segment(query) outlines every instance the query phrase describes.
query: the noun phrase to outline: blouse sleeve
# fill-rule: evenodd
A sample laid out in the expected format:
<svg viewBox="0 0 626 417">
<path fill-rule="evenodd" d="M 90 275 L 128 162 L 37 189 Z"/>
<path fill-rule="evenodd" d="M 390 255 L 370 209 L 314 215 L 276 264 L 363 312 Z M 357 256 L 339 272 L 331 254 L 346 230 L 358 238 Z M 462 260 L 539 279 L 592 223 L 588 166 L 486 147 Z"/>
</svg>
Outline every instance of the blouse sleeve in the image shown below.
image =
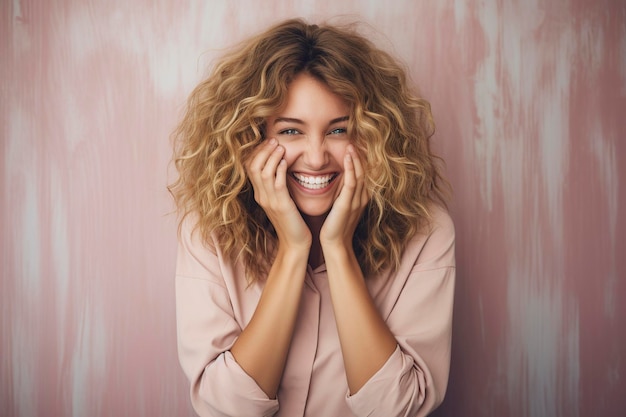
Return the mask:
<svg viewBox="0 0 626 417">
<path fill-rule="evenodd" d="M 452 320 L 455 273 L 455 259 L 454 248 L 455 236 L 453 223 L 447 213 L 437 215 L 431 232 L 419 252 L 395 304 L 386 318 L 386 322 L 398 343 L 397 348 L 380 370 L 355 394 L 347 397 L 347 402 L 356 416 L 426 416 L 442 402 L 446 391 L 450 361 Z"/>
<path fill-rule="evenodd" d="M 278 409 L 278 401 L 269 399 L 252 378 L 246 374 L 234 359 L 229 350 L 242 330 L 234 317 L 231 300 L 222 275 L 220 259 L 217 255 L 205 247 L 195 233 L 193 238 L 188 224 L 183 226 L 179 241 L 176 276 L 176 304 L 179 363 L 191 384 L 190 391 L 191 401 L 194 408 L 201 417 L 230 416 L 272 416 Z"/>
</svg>

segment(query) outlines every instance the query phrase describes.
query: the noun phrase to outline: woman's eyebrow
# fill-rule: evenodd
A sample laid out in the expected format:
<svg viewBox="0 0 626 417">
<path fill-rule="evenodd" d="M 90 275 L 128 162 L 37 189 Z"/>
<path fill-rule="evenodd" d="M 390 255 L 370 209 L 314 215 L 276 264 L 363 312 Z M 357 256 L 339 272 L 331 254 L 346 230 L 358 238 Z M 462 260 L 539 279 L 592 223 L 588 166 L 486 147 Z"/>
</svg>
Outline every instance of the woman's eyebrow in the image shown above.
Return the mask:
<svg viewBox="0 0 626 417">
<path fill-rule="evenodd" d="M 341 122 L 349 120 L 349 116 L 346 115 L 338 118 L 332 119 L 329 124 L 330 125 Z"/>
<path fill-rule="evenodd" d="M 284 117 L 279 117 L 275 119 L 273 124 L 284 123 L 305 124 L 302 120 L 296 118 Z M 328 125 L 330 125 L 349 120 L 349 116 L 343 116 L 331 120 Z"/>
<path fill-rule="evenodd" d="M 296 118 L 283 117 L 279 117 L 274 120 L 274 124 L 277 124 L 282 122 L 287 123 L 303 124 L 305 123 L 301 120 Z"/>
</svg>

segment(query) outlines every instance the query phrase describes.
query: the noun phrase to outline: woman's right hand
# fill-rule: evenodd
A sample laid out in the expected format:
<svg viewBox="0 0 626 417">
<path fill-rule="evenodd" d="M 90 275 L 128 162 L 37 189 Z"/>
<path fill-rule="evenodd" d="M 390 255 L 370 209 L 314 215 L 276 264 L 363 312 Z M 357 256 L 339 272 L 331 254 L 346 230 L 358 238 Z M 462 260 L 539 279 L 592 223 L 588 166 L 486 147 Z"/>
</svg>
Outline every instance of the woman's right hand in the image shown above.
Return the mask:
<svg viewBox="0 0 626 417">
<path fill-rule="evenodd" d="M 310 248 L 312 240 L 311 233 L 303 219 L 290 195 L 286 184 L 287 178 L 287 163 L 283 158 L 285 150 L 276 139 L 269 139 L 257 147 L 246 165 L 246 170 L 254 189 L 254 199 L 263 209 L 276 230 L 280 246 L 285 243 L 287 248 Z"/>
</svg>

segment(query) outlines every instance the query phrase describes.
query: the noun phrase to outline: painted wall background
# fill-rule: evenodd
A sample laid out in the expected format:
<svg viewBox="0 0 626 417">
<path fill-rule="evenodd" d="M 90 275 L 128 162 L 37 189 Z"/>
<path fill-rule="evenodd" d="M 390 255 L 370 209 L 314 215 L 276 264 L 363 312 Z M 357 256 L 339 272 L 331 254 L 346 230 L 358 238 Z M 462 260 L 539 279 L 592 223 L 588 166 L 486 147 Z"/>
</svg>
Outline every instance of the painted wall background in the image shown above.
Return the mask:
<svg viewBox="0 0 626 417">
<path fill-rule="evenodd" d="M 626 416 L 626 101 L 626 3 L 617 0 L 349 1 L 104 1 L 60 0 L 45 2 L 13 0 L 0 4 L 1 261 L 0 410 L 1 416 L 191 416 L 186 383 L 176 357 L 173 281 L 175 261 L 175 222 L 166 188 L 170 150 L 168 139 L 185 99 L 219 49 L 278 20 L 297 15 L 316 19 L 343 13 L 374 24 L 381 44 L 391 48 L 409 65 L 412 77 L 432 104 L 437 123 L 436 150 L 444 157 L 456 197 L 450 208 L 456 223 L 458 268 L 452 371 L 448 395 L 436 416 Z"/>
</svg>

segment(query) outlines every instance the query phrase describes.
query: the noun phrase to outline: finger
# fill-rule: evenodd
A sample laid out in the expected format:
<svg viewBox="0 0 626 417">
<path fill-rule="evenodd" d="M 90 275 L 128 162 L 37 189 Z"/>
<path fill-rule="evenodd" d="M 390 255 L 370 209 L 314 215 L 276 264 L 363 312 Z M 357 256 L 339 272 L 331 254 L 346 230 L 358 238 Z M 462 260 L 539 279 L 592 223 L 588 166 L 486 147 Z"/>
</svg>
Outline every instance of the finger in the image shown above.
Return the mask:
<svg viewBox="0 0 626 417">
<path fill-rule="evenodd" d="M 348 151 L 351 156 L 352 161 L 356 178 L 360 178 L 359 179 L 364 177 L 364 168 L 358 153 L 354 147 L 351 143 L 348 147 Z"/>
<path fill-rule="evenodd" d="M 278 165 L 283 158 L 284 152 L 284 148 L 281 146 L 276 146 L 266 159 L 265 164 L 261 172 L 261 176 L 264 181 L 269 185 L 273 186 L 275 182 L 276 172 Z"/>
<path fill-rule="evenodd" d="M 352 188 L 356 186 L 356 178 L 354 162 L 353 157 L 348 151 L 344 157 L 344 186 L 348 186 L 348 187 Z"/>
<path fill-rule="evenodd" d="M 254 155 L 251 159 L 248 165 L 248 169 L 252 172 L 261 172 L 265 166 L 269 157 L 278 145 L 276 139 L 272 138 L 260 146 L 259 146 Z"/>
<path fill-rule="evenodd" d="M 277 190 L 282 190 L 286 189 L 286 179 L 287 167 L 287 163 L 285 159 L 281 159 L 276 170 L 276 173 L 275 186 Z"/>
<path fill-rule="evenodd" d="M 342 187 L 336 200 L 334 205 L 344 209 L 350 210 L 354 196 L 354 192 L 356 181 L 354 174 L 354 170 L 353 166 L 352 159 L 349 153 L 346 153 L 344 157 L 343 165 L 344 163 L 343 182 Z"/>
<path fill-rule="evenodd" d="M 356 181 L 355 198 L 355 203 L 359 205 L 363 205 L 369 201 L 369 197 L 367 188 L 365 182 L 365 170 L 360 158 L 359 154 L 353 145 L 349 145 L 348 150 L 352 158 L 353 165 L 354 169 L 354 173 Z"/>
<path fill-rule="evenodd" d="M 350 206 L 352 210 L 356 210 L 360 209 L 361 205 L 363 186 L 363 175 L 359 176 L 357 170 L 358 158 L 354 152 L 348 153 L 348 165 L 351 166 L 350 175 L 351 180 L 350 184 L 351 194 Z"/>
<path fill-rule="evenodd" d="M 253 186 L 255 199 L 261 206 L 265 207 L 269 201 L 273 201 L 272 195 L 274 190 L 273 183 L 264 181 L 263 176 L 264 176 L 263 171 L 268 164 L 268 160 L 274 151 L 278 146 L 278 142 L 273 138 L 260 145 L 254 150 L 253 154 L 246 167 L 247 174 Z M 269 174 L 264 175 L 270 175 L 273 181 L 275 174 L 275 170 Z"/>
</svg>

